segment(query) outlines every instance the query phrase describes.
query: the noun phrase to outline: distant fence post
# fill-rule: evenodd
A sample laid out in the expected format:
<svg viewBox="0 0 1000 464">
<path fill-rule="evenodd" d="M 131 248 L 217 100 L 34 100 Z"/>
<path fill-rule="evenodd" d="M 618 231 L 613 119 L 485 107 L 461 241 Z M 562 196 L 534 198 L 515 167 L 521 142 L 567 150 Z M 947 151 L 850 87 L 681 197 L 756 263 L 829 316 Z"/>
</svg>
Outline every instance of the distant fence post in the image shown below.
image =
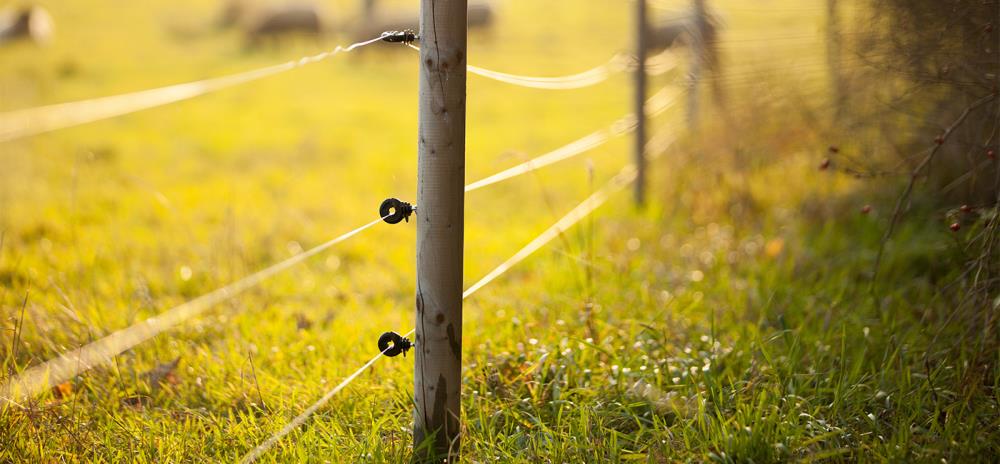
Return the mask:
<svg viewBox="0 0 1000 464">
<path fill-rule="evenodd" d="M 421 0 L 418 131 L 417 256 L 415 367 L 414 383 L 415 411 L 413 435 L 415 460 L 419 462 L 458 462 L 459 450 L 461 377 L 465 154 L 467 38 L 467 0 Z"/>
<path fill-rule="evenodd" d="M 827 0 L 827 53 L 830 93 L 833 105 L 834 119 L 836 122 L 842 117 L 844 104 L 844 91 L 843 80 L 841 70 L 841 56 L 840 27 L 837 6 L 837 0 Z"/>
<path fill-rule="evenodd" d="M 637 172 L 634 188 L 634 199 L 637 207 L 643 207 L 645 203 L 646 175 L 646 168 L 645 147 L 647 140 L 645 103 L 647 90 L 647 76 L 646 67 L 648 42 L 649 36 L 647 30 L 648 25 L 646 0 L 636 0 L 636 50 L 637 64 L 635 72 L 635 106 L 636 126 L 634 156 Z"/>
<path fill-rule="evenodd" d="M 699 92 L 699 82 L 704 72 L 706 55 L 705 35 L 709 27 L 704 0 L 693 0 L 692 10 L 691 27 L 692 42 L 690 47 L 692 55 L 689 76 L 688 103 L 688 113 L 687 117 L 690 131 L 697 131 L 699 124 L 700 109 Z"/>
</svg>

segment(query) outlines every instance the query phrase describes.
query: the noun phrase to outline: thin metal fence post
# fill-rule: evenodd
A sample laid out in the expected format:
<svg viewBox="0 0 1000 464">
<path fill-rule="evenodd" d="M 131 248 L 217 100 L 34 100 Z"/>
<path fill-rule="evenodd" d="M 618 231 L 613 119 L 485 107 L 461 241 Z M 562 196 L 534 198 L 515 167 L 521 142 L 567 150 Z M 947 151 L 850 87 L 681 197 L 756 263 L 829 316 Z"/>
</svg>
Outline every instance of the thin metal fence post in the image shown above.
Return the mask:
<svg viewBox="0 0 1000 464">
<path fill-rule="evenodd" d="M 645 155 L 645 147 L 647 140 L 646 126 L 647 122 L 645 107 L 647 88 L 647 78 L 646 65 L 648 50 L 648 32 L 647 7 L 646 0 L 636 0 L 636 50 L 637 64 L 635 74 L 635 99 L 634 104 L 636 120 L 634 155 L 634 161 L 637 168 L 637 175 L 634 186 L 634 198 L 636 206 L 642 208 L 645 203 L 646 176 L 647 166 Z"/>
</svg>

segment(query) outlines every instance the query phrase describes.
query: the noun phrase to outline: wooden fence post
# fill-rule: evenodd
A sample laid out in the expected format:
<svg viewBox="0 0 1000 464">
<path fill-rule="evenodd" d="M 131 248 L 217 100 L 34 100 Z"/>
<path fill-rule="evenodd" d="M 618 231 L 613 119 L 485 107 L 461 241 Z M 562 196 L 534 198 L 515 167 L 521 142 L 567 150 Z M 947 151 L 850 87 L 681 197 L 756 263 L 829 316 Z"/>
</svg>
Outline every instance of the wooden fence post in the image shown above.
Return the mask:
<svg viewBox="0 0 1000 464">
<path fill-rule="evenodd" d="M 840 27 L 837 6 L 837 0 L 827 0 L 827 55 L 829 78 L 829 82 L 834 114 L 834 121 L 838 121 L 842 117 L 844 102 L 844 89 L 841 71 L 841 56 Z"/>
<path fill-rule="evenodd" d="M 462 331 L 465 151 L 467 38 L 467 0 L 421 0 L 418 146 L 416 332 L 414 390 L 415 400 L 414 437 L 414 459 L 420 462 L 456 462 L 459 455 Z"/>
<path fill-rule="evenodd" d="M 647 22 L 647 9 L 646 0 L 636 0 L 636 49 L 637 65 L 635 73 L 635 100 L 634 104 L 636 120 L 636 126 L 634 156 L 637 172 L 634 187 L 634 199 L 637 207 L 643 207 L 645 203 L 646 175 L 646 168 L 645 147 L 647 140 L 645 103 L 647 90 L 647 75 L 646 68 L 648 40 Z"/>
<path fill-rule="evenodd" d="M 709 27 L 704 0 L 693 0 L 691 33 L 692 37 L 691 50 L 692 55 L 689 78 L 688 101 L 688 120 L 689 128 L 692 132 L 698 130 L 700 105 L 699 96 L 699 82 L 704 72 L 706 53 L 705 34 Z"/>
</svg>

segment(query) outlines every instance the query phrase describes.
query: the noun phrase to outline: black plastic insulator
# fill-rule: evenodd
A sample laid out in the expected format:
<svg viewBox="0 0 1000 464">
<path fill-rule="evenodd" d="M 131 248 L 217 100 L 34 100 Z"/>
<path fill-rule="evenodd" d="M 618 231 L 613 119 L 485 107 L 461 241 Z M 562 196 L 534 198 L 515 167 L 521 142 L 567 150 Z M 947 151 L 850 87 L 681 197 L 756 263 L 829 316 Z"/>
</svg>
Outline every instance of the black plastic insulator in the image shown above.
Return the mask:
<svg viewBox="0 0 1000 464">
<path fill-rule="evenodd" d="M 417 34 L 411 30 L 404 30 L 402 31 L 387 31 L 382 34 L 382 40 L 391 43 L 399 43 L 408 44 L 417 40 L 418 38 Z"/>
<path fill-rule="evenodd" d="M 390 198 L 383 201 L 379 209 L 379 213 L 385 222 L 391 224 L 396 224 L 404 220 L 408 222 L 409 216 L 413 213 L 414 209 L 412 205 L 395 198 Z"/>
<path fill-rule="evenodd" d="M 398 356 L 400 354 L 405 355 L 408 350 L 412 348 L 412 344 L 410 340 L 394 332 L 385 332 L 380 337 L 378 341 L 378 348 L 385 356 L 392 357 Z"/>
</svg>

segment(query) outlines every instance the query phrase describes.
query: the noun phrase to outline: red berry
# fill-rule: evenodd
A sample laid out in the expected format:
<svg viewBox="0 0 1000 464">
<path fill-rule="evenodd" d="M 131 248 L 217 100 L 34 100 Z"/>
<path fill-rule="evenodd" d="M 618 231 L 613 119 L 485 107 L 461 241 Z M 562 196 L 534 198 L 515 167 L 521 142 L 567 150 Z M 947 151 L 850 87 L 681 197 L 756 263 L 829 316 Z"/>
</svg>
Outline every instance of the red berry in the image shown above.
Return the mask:
<svg viewBox="0 0 1000 464">
<path fill-rule="evenodd" d="M 961 229 L 961 225 L 957 222 L 954 223 L 952 223 L 949 227 L 951 231 L 956 232 Z"/>
<path fill-rule="evenodd" d="M 872 209 L 871 205 L 864 205 L 861 211 L 862 214 L 868 214 L 870 213 Z"/>
<path fill-rule="evenodd" d="M 985 27 L 985 31 L 988 33 L 990 33 L 993 31 L 993 27 L 994 29 L 992 22 Z"/>
<path fill-rule="evenodd" d="M 839 153 L 839 148 L 836 146 L 830 146 L 827 150 L 831 153 Z"/>
<path fill-rule="evenodd" d="M 964 213 L 969 213 L 972 211 L 972 207 L 968 205 L 963 205 L 960 207 L 960 211 Z"/>
<path fill-rule="evenodd" d="M 829 158 L 826 158 L 820 163 L 819 168 L 821 170 L 826 170 L 830 167 L 831 162 Z"/>
<path fill-rule="evenodd" d="M 944 143 L 944 138 L 942 135 L 938 135 L 934 140 L 936 144 L 941 145 Z"/>
<path fill-rule="evenodd" d="M 989 150 L 988 150 L 986 154 L 989 159 L 994 159 L 996 158 L 995 151 L 991 149 Z"/>
</svg>

